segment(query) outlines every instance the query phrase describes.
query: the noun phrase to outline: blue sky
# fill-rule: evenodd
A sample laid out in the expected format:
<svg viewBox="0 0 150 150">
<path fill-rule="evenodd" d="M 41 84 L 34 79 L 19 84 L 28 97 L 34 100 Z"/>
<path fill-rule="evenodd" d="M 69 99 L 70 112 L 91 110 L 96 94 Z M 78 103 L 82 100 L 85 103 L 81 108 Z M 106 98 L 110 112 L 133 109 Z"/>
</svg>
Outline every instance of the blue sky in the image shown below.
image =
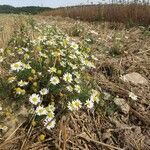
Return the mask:
<svg viewBox="0 0 150 150">
<path fill-rule="evenodd" d="M 83 3 L 82 4 L 92 3 L 90 2 L 97 3 L 100 1 L 98 0 L 0 0 L 0 5 L 1 5 L 5 4 L 19 7 L 22 6 L 41 6 L 56 7 L 64 6 L 75 5 Z"/>
</svg>

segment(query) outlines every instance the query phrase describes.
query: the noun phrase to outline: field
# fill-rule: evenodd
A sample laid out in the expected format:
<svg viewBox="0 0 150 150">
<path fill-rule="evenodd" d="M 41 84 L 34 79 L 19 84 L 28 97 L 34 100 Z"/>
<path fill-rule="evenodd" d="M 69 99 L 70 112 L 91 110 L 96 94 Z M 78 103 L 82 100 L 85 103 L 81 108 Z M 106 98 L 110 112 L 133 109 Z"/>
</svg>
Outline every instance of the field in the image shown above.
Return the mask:
<svg viewBox="0 0 150 150">
<path fill-rule="evenodd" d="M 5 15 L 0 15 L 0 48 L 5 49 L 0 51 L 0 150 L 47 150 L 51 149 L 66 150 L 122 150 L 150 150 L 150 92 L 150 32 L 148 27 L 140 26 L 127 27 L 121 23 L 116 24 L 105 22 L 85 22 L 63 17 L 44 15 L 29 16 L 23 15 Z M 50 122 L 49 129 L 43 123 L 44 118 L 41 114 L 46 110 L 50 103 L 50 106 L 52 118 Z M 39 93 L 39 90 L 41 95 L 41 100 L 37 106 L 34 100 L 30 96 L 34 93 Z M 129 82 L 123 78 L 126 74 L 136 73 Z M 87 99 L 92 88 L 95 94 L 90 97 L 94 100 L 88 104 Z M 72 100 L 77 97 L 81 100 L 82 106 L 79 101 L 75 106 Z M 21 67 L 16 69 L 12 64 L 21 61 Z M 58 76 L 60 80 L 51 81 L 54 74 Z M 44 87 L 49 88 L 49 91 L 40 91 Z M 61 64 L 63 59 L 68 65 Z M 74 84 L 80 85 L 81 89 L 74 86 Z M 75 88 L 72 93 L 70 85 Z M 69 72 L 65 79 L 64 73 Z M 74 70 L 80 74 L 80 80 L 79 75 L 75 74 Z M 38 111 L 41 104 L 42 111 Z M 84 57 L 90 59 L 84 61 Z M 50 76 L 45 70 L 49 70 Z M 20 80 L 27 81 L 18 83 Z M 26 70 L 22 70 L 25 65 Z M 68 86 L 69 91 L 65 91 Z M 52 83 L 47 85 L 48 81 Z M 57 121 L 52 125 L 54 120 Z M 140 74 L 140 78 L 136 79 Z M 52 65 L 54 67 L 48 68 Z M 24 87 L 25 83 L 27 87 Z"/>
<path fill-rule="evenodd" d="M 56 16 L 68 17 L 84 21 L 88 21 L 93 22 L 93 21 L 102 22 L 121 23 L 127 24 L 125 25 L 128 27 L 134 26 L 136 25 L 140 25 L 149 26 L 150 22 L 150 7 L 149 3 L 137 4 L 135 3 L 129 3 L 126 1 L 124 1 L 120 3 L 122 4 L 117 4 L 115 3 L 103 5 L 102 4 L 96 5 L 86 5 L 88 6 L 83 5 L 79 6 L 62 8 L 55 9 L 51 11 L 46 11 L 42 13 L 42 15 L 49 16 L 49 15 Z"/>
</svg>

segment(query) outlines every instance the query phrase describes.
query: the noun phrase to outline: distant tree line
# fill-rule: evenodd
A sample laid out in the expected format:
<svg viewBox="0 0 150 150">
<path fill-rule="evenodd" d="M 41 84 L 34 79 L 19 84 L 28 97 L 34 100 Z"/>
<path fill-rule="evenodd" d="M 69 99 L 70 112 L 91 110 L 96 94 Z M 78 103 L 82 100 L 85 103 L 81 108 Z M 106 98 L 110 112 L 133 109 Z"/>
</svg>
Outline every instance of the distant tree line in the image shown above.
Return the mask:
<svg viewBox="0 0 150 150">
<path fill-rule="evenodd" d="M 35 14 L 45 11 L 52 10 L 52 8 L 46 7 L 41 7 L 37 6 L 39 7 L 34 6 L 20 7 L 15 7 L 8 5 L 0 5 L 0 13 L 4 13 L 8 14 L 11 13 L 18 14 L 22 13 L 29 14 Z"/>
</svg>

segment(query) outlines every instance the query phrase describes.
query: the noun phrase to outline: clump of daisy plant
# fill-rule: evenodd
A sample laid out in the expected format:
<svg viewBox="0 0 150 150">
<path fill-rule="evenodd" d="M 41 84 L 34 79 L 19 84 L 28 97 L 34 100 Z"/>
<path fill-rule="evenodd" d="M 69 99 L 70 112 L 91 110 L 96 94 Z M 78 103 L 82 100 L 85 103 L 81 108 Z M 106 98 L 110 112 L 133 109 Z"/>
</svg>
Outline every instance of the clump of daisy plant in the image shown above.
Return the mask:
<svg viewBox="0 0 150 150">
<path fill-rule="evenodd" d="M 39 37 L 32 39 L 27 34 L 22 32 L 13 37 L 13 38 L 4 52 L 6 56 L 0 57 L 1 63 L 4 57 L 7 63 L 6 65 L 9 70 L 8 74 L 7 81 L 15 97 L 19 100 L 23 100 L 30 105 L 33 110 L 37 120 L 41 119 L 42 125 L 49 130 L 55 127 L 57 123 L 57 119 L 56 114 L 62 110 L 73 111 L 78 111 L 81 109 L 94 109 L 95 104 L 98 104 L 100 100 L 100 93 L 94 89 L 91 80 L 86 76 L 91 76 L 88 70 L 94 70 L 96 66 L 95 65 L 96 58 L 92 54 L 91 49 L 83 42 L 77 42 L 73 39 L 72 39 L 67 35 L 61 32 L 60 30 L 50 26 L 43 25 L 36 27 Z"/>
</svg>

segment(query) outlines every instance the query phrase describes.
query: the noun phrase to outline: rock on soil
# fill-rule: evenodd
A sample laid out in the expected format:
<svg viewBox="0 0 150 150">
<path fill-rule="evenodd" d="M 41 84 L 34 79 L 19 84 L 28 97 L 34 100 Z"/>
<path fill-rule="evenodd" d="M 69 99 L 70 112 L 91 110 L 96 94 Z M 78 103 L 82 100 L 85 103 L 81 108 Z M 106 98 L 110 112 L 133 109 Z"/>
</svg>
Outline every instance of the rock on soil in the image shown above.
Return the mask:
<svg viewBox="0 0 150 150">
<path fill-rule="evenodd" d="M 117 96 L 114 100 L 114 102 L 120 109 L 124 114 L 128 114 L 129 113 L 130 107 L 125 101 L 123 98 L 119 98 Z"/>
<path fill-rule="evenodd" d="M 146 85 L 148 84 L 148 81 L 138 73 L 134 72 L 127 74 L 121 77 L 121 79 L 125 82 L 130 82 L 135 85 L 141 84 Z"/>
</svg>

